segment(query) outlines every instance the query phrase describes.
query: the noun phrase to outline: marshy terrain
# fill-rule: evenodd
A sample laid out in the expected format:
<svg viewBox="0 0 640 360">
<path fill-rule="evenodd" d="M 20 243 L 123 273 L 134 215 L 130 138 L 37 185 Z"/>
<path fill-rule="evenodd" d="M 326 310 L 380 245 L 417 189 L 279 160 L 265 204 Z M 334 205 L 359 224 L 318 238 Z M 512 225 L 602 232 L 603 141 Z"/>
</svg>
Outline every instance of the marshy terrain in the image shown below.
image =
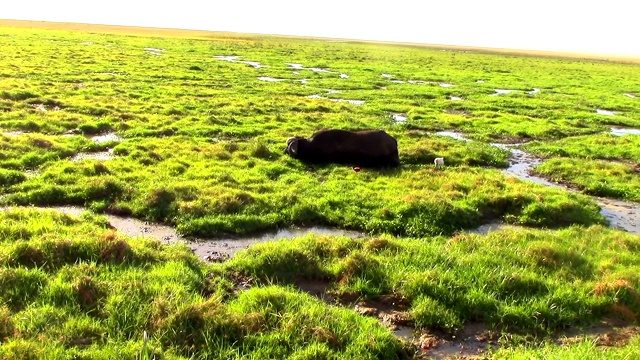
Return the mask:
<svg viewBox="0 0 640 360">
<path fill-rule="evenodd" d="M 466 358 L 615 358 L 640 356 L 640 293 L 640 64 L 589 59 L 542 57 L 397 45 L 200 32 L 118 32 L 102 27 L 80 26 L 76 30 L 31 28 L 0 22 L 0 301 L 0 358 L 182 359 L 227 358 L 337 359 Z M 308 136 L 323 128 L 383 129 L 399 141 L 400 168 L 355 170 L 345 165 L 307 165 L 284 154 L 287 137 Z M 437 157 L 444 157 L 443 168 L 433 166 Z"/>
</svg>

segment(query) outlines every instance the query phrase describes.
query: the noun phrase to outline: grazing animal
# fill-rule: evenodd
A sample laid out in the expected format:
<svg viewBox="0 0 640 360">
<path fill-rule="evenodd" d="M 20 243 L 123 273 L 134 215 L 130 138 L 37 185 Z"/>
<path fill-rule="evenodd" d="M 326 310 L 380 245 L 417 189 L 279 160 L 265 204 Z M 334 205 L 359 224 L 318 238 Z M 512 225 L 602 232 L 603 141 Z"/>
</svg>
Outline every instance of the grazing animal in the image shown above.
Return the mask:
<svg viewBox="0 0 640 360">
<path fill-rule="evenodd" d="M 434 163 L 436 167 L 436 168 L 440 168 L 443 164 L 444 166 L 444 158 L 442 157 L 437 157 L 439 158 L 435 158 Z"/>
<path fill-rule="evenodd" d="M 361 130 L 353 131 L 336 129 L 316 131 L 309 139 L 298 136 L 287 139 L 287 146 L 284 152 L 290 156 L 305 162 L 319 164 L 334 163 L 355 165 L 362 167 L 398 167 L 400 163 L 396 139 L 382 130 Z"/>
</svg>

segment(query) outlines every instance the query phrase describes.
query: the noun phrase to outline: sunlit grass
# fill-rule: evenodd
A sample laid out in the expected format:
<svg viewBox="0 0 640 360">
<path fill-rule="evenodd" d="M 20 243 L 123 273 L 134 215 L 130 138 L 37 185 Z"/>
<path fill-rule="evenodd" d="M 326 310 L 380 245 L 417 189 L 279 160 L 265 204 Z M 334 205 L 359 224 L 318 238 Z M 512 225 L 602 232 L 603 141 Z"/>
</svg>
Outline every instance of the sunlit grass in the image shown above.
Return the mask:
<svg viewBox="0 0 640 360">
<path fill-rule="evenodd" d="M 109 229 L 105 218 L 86 213 L 81 220 L 53 213 L 17 210 L 0 213 L 0 358 L 42 358 L 268 358 L 401 358 L 407 349 L 377 322 L 344 308 L 330 306 L 293 288 L 293 282 L 304 278 L 327 283 L 334 294 L 375 299 L 383 295 L 403 296 L 411 302 L 406 312 L 414 326 L 453 332 L 471 321 L 540 336 L 614 315 L 636 322 L 638 315 L 638 237 L 603 228 L 597 205 L 586 196 L 508 178 L 498 170 L 509 166 L 509 153 L 482 142 L 529 142 L 524 149 L 547 158 L 535 171 L 554 180 L 574 184 L 590 194 L 639 200 L 637 136 L 608 136 L 609 125 L 640 126 L 640 102 L 624 93 L 640 94 L 637 82 L 638 65 L 593 60 L 542 58 L 379 44 L 225 34 L 156 36 L 140 31 L 130 37 L 124 34 L 3 27 L 0 42 L 0 205 L 75 205 L 170 224 L 186 235 L 244 234 L 293 225 L 326 225 L 367 231 L 374 239 L 354 239 L 314 236 L 252 247 L 223 265 L 204 265 L 183 246 L 166 246 L 145 239 L 129 239 Z M 292 135 L 308 136 L 322 128 L 382 128 L 398 139 L 402 167 L 395 170 L 354 170 L 343 166 L 312 167 L 283 155 L 285 140 Z M 550 345 L 499 349 L 498 358 L 537 357 L 549 358 L 625 356 L 638 351 L 637 339 L 610 352 L 585 341 L 566 348 Z M 551 230 L 519 229 L 479 236 L 454 234 L 494 220 Z M 440 130 L 461 130 L 475 142 L 464 142 L 432 134 Z M 234 281 L 243 275 L 259 280 L 250 290 L 241 290 Z M 239 55 L 239 60 L 259 62 L 263 67 L 215 59 L 219 55 Z M 118 138 L 98 144 L 90 136 L 114 132 Z M 444 169 L 434 169 L 434 158 L 445 157 Z M 405 123 L 395 123 L 391 114 L 406 114 Z M 615 111 L 615 116 L 596 114 L 596 109 Z M 301 63 L 305 69 L 294 69 L 286 63 Z M 277 82 L 263 81 L 258 77 L 285 79 Z M 516 90 L 495 96 L 497 89 Z M 102 160 L 77 158 L 100 155 Z"/>
<path fill-rule="evenodd" d="M 3 358 L 31 357 L 46 358 L 88 357 L 109 358 L 117 354 L 126 358 L 141 358 L 145 346 L 148 354 L 165 355 L 167 359 L 190 358 L 239 358 L 246 357 L 308 358 L 315 356 L 350 359 L 355 358 L 395 358 L 403 353 L 402 344 L 373 319 L 363 318 L 350 310 L 331 307 L 305 294 L 276 286 L 262 287 L 236 293 L 233 282 L 204 265 L 184 246 L 165 246 L 156 241 L 125 238 L 107 228 L 101 218 L 93 217 L 74 218 L 51 211 L 21 210 L 0 212 L 0 335 L 3 340 L 0 350 Z M 143 339 L 145 330 L 148 334 L 146 345 Z"/>
<path fill-rule="evenodd" d="M 487 236 L 464 234 L 449 238 L 396 239 L 388 237 L 360 240 L 343 238 L 307 237 L 284 243 L 260 244 L 238 255 L 226 265 L 230 268 L 259 278 L 290 282 L 299 279 L 326 279 L 335 294 L 355 294 L 372 299 L 391 294 L 408 299 L 411 303 L 410 313 L 416 326 L 454 331 L 469 322 L 481 322 L 501 328 L 544 334 L 572 326 L 590 324 L 622 307 L 635 314 L 640 310 L 640 303 L 635 300 L 638 278 L 633 273 L 640 264 L 634 254 L 640 244 L 637 237 L 599 227 L 575 228 L 558 231 L 546 231 L 515 229 L 495 232 Z M 638 315 L 628 315 L 632 321 Z"/>
</svg>

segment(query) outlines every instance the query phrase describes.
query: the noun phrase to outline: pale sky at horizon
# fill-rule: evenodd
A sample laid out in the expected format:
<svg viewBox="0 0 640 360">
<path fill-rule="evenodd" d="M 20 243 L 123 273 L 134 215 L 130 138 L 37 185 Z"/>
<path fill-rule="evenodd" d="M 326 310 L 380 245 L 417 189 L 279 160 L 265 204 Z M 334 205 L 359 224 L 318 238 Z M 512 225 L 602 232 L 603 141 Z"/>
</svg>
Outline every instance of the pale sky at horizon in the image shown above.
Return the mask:
<svg viewBox="0 0 640 360">
<path fill-rule="evenodd" d="M 0 19 L 12 19 L 158 27 L 206 30 L 346 38 L 356 39 L 540 50 L 640 55 L 640 28 L 638 18 L 640 4 L 634 5 L 634 0 L 583 1 L 575 0 L 533 0 L 529 2 L 503 0 L 371 1 L 326 0 L 313 3 L 289 0 L 268 0 L 218 1 L 182 0 L 178 1 L 118 0 L 91 1 L 67 0 L 8 0 L 0 8 Z"/>
</svg>

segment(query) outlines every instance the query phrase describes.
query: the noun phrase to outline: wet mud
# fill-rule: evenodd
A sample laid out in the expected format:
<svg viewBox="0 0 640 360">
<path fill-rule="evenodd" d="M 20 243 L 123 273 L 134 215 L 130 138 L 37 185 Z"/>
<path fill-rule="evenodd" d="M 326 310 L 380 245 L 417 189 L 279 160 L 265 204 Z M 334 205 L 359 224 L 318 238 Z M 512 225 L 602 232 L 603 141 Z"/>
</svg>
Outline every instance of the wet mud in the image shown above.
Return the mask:
<svg viewBox="0 0 640 360">
<path fill-rule="evenodd" d="M 467 323 L 458 331 L 452 334 L 437 330 L 415 328 L 409 311 L 411 302 L 407 299 L 394 294 L 384 295 L 376 299 L 363 299 L 356 293 L 337 293 L 332 290 L 332 284 L 328 281 L 299 279 L 294 281 L 294 285 L 302 291 L 329 304 L 350 308 L 361 315 L 374 318 L 401 340 L 412 345 L 415 352 L 415 359 L 464 359 L 481 358 L 491 350 L 495 350 L 500 347 L 509 346 L 508 336 L 501 338 L 501 332 L 482 323 L 476 322 Z M 585 328 L 570 328 L 559 332 L 546 339 L 556 344 L 561 345 L 582 341 L 586 339 L 593 340 L 597 346 L 624 346 L 632 336 L 637 335 L 640 331 L 640 327 L 632 325 L 619 319 L 605 319 L 599 323 Z"/>
<path fill-rule="evenodd" d="M 335 236 L 345 236 L 353 238 L 367 237 L 364 233 L 348 230 L 318 226 L 314 227 L 298 227 L 281 229 L 276 231 L 267 232 L 254 236 L 236 236 L 208 238 L 185 237 L 178 233 L 175 228 L 160 224 L 146 222 L 138 219 L 109 214 L 100 214 L 107 217 L 111 227 L 130 237 L 145 237 L 158 240 L 165 244 L 183 243 L 187 245 L 193 252 L 204 260 L 213 261 L 224 261 L 239 251 L 245 249 L 254 244 L 272 241 L 279 241 L 309 235 L 309 234 Z M 73 216 L 79 216 L 87 210 L 81 207 L 73 206 L 58 206 L 56 207 L 32 207 L 43 210 L 52 209 Z"/>
</svg>

